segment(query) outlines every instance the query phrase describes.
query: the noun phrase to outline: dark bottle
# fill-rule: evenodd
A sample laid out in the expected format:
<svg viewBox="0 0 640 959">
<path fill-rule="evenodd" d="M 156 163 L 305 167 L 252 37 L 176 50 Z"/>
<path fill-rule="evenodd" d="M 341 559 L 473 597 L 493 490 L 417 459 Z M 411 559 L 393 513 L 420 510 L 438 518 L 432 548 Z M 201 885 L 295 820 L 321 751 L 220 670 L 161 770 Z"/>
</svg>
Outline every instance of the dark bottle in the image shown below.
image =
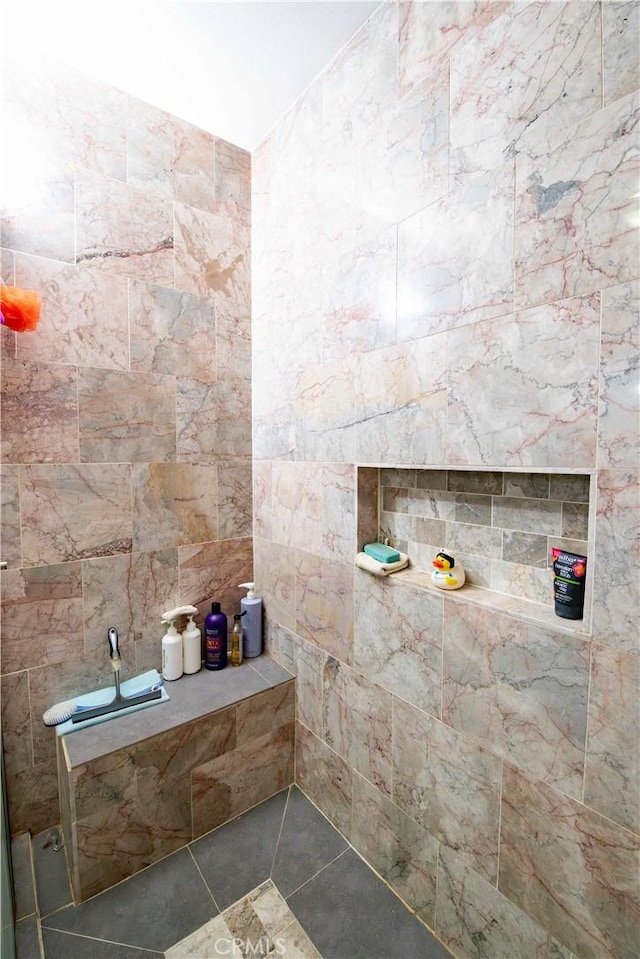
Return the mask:
<svg viewBox="0 0 640 959">
<path fill-rule="evenodd" d="M 205 668 L 211 670 L 219 670 L 227 667 L 227 617 L 221 610 L 220 603 L 212 602 L 211 613 L 205 617 L 204 626 L 205 660 Z"/>
</svg>

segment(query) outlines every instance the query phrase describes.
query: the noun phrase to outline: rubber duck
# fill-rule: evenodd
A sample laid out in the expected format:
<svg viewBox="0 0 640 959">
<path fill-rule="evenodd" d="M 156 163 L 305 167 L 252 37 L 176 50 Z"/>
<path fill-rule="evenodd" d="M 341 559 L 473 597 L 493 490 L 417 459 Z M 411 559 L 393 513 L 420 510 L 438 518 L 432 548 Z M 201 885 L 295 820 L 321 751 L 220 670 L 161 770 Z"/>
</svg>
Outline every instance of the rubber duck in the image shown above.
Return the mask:
<svg viewBox="0 0 640 959">
<path fill-rule="evenodd" d="M 432 574 L 432 584 L 440 589 L 451 590 L 460 588 L 465 582 L 465 574 L 464 569 L 460 563 L 456 564 L 452 555 L 441 550 L 436 556 L 432 563 L 434 570 Z"/>
</svg>

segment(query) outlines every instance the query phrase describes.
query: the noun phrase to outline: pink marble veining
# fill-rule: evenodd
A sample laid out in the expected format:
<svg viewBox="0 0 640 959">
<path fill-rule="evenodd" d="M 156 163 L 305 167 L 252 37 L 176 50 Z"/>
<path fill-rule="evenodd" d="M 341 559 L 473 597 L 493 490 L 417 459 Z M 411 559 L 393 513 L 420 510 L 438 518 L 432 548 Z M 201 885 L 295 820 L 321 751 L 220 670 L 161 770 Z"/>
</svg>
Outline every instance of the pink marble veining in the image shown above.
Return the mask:
<svg viewBox="0 0 640 959">
<path fill-rule="evenodd" d="M 16 283 L 24 288 L 39 290 L 42 298 L 41 318 L 36 331 L 21 334 L 18 345 L 18 358 L 124 370 L 128 368 L 129 355 L 126 278 L 107 274 L 101 275 L 87 268 L 63 264 L 52 261 L 17 255 L 16 260 Z"/>
<path fill-rule="evenodd" d="M 172 201 L 157 197 L 131 185 L 108 179 L 79 169 L 76 174 L 76 262 L 97 270 L 168 285 L 174 284 L 174 238 Z"/>
<path fill-rule="evenodd" d="M 494 19 L 472 40 L 453 51 L 451 59 L 451 167 L 455 178 L 495 168 L 507 157 L 536 146 L 540 139 L 556 129 L 570 126 L 594 113 L 602 105 L 600 68 L 600 8 L 594 3 L 544 3 L 515 3 L 501 16 Z"/>
<path fill-rule="evenodd" d="M 638 274 L 637 196 L 640 161 L 640 100 L 638 94 L 630 94 L 568 130 L 559 130 L 548 140 L 536 145 L 530 156 L 522 154 L 516 161 L 515 268 L 517 308 L 593 291 L 635 278 Z"/>
<path fill-rule="evenodd" d="M 131 468 L 127 464 L 108 464 L 52 465 L 31 465 L 21 469 L 21 500 L 23 531 L 23 562 L 27 567 L 131 551 L 133 529 L 131 503 Z"/>
<path fill-rule="evenodd" d="M 555 302 L 502 318 L 452 331 L 448 336 L 449 386 L 447 406 L 447 457 L 450 463 L 495 465 L 569 467 L 594 465 L 596 453 L 596 408 L 600 301 L 598 295 Z M 580 351 L 575 350 L 579 339 Z"/>
<path fill-rule="evenodd" d="M 600 355 L 600 395 L 598 445 L 599 466 L 603 468 L 634 468 L 640 461 L 640 281 L 633 282 L 605 289 L 602 294 L 602 331 Z"/>
<path fill-rule="evenodd" d="M 507 766 L 505 770 L 502 803 L 499 889 L 533 918 L 544 923 L 547 929 L 576 955 L 592 955 L 609 959 L 632 959 L 636 952 L 640 907 L 637 896 L 637 882 L 640 848 L 640 839 L 584 806 L 547 785 L 524 776 Z"/>
<path fill-rule="evenodd" d="M 6 463 L 66 462 L 78 460 L 77 372 L 75 368 L 30 363 L 5 359 L 2 367 L 1 400 L 2 461 Z"/>
</svg>

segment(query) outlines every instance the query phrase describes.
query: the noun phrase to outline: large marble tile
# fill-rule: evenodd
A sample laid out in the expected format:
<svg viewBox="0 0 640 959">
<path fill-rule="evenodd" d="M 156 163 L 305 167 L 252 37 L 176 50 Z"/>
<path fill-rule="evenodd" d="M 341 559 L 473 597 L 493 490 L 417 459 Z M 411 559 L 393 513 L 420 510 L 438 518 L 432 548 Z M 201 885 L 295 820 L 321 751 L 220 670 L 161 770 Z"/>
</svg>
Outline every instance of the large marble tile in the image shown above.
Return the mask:
<svg viewBox="0 0 640 959">
<path fill-rule="evenodd" d="M 0 540 L 2 544 L 2 560 L 7 563 L 8 568 L 21 566 L 21 533 L 19 491 L 19 466 L 3 465 L 0 468 Z"/>
<path fill-rule="evenodd" d="M 76 172 L 76 263 L 85 263 L 95 270 L 118 274 L 165 285 L 172 285 L 174 279 L 173 256 L 174 248 L 172 201 L 151 195 L 136 187 L 81 170 Z"/>
<path fill-rule="evenodd" d="M 213 135 L 152 105 L 132 98 L 127 111 L 127 182 L 149 193 L 153 193 L 213 212 L 215 201 L 215 139 Z"/>
<path fill-rule="evenodd" d="M 250 463 L 242 462 L 230 462 L 217 465 L 218 479 L 218 534 L 221 540 L 242 537 L 251 537 L 253 530 L 252 501 L 252 467 Z"/>
<path fill-rule="evenodd" d="M 251 210 L 251 200 L 252 154 L 222 139 L 215 138 L 215 197 L 219 209 L 231 216 L 236 216 L 243 213 L 248 216 Z"/>
<path fill-rule="evenodd" d="M 637 186 L 638 116 L 638 95 L 634 94 L 619 100 L 573 128 L 555 131 L 552 138 L 537 145 L 535 154 L 518 156 L 516 164 L 516 221 L 515 238 L 516 309 L 600 289 L 635 278 L 638 272 L 637 239 L 634 228 Z"/>
<path fill-rule="evenodd" d="M 444 455 L 446 398 L 446 344 L 444 336 L 432 336 L 380 350 L 363 354 L 359 359 L 357 384 L 358 418 L 356 447 L 359 459 L 366 462 L 384 462 L 417 463 L 442 461 Z"/>
<path fill-rule="evenodd" d="M 390 796 L 392 777 L 391 722 L 391 694 L 349 667 L 332 658 L 328 658 L 325 665 L 324 678 L 324 741 L 353 768 L 385 793 Z"/>
<path fill-rule="evenodd" d="M 537 145 L 542 137 L 575 124 L 600 109 L 602 103 L 600 65 L 601 49 L 600 12 L 596 4 L 553 3 L 515 3 L 466 44 L 456 47 L 451 58 L 451 169 L 456 178 L 494 169 L 506 158 Z"/>
<path fill-rule="evenodd" d="M 640 87 L 640 57 L 638 39 L 640 31 L 640 10 L 635 2 L 607 2 L 602 4 L 603 77 L 604 91 L 604 103 L 608 104 L 632 92 Z"/>
<path fill-rule="evenodd" d="M 296 783 L 309 797 L 345 837 L 351 838 L 351 819 L 353 768 L 320 739 L 299 722 L 296 728 Z"/>
<path fill-rule="evenodd" d="M 600 363 L 600 399 L 599 410 L 598 463 L 601 468 L 635 468 L 640 460 L 640 366 L 638 358 L 640 351 L 640 283 L 636 281 L 604 290 L 602 294 L 602 325 Z"/>
<path fill-rule="evenodd" d="M 7 784 L 8 814 L 13 834 L 27 831 L 38 832 L 55 825 L 59 822 L 58 782 L 56 759 L 27 767 L 17 773 L 13 774 Z"/>
<path fill-rule="evenodd" d="M 588 738 L 587 743 L 584 800 L 586 804 L 618 823 L 640 834 L 640 758 L 638 748 L 640 740 L 640 666 L 637 655 L 594 644 L 592 654 Z"/>
<path fill-rule="evenodd" d="M 428 926 L 434 927 L 436 894 L 436 876 L 438 857 L 438 841 L 384 795 L 359 776 L 355 774 L 353 797 L 353 826 L 350 840 L 359 853 Z"/>
<path fill-rule="evenodd" d="M 23 287 L 40 290 L 43 306 L 37 331 L 19 335 L 18 356 L 23 359 L 124 370 L 129 366 L 129 330 L 127 306 L 127 278 L 111 275 L 101 275 L 85 267 L 57 263 L 51 260 L 19 256 L 16 265 L 16 282 Z"/>
<path fill-rule="evenodd" d="M 197 463 L 134 463 L 132 467 L 133 493 L 133 544 L 136 551 L 160 550 L 183 545 L 207 542 L 218 539 L 217 520 L 217 472 L 209 466 Z"/>
<path fill-rule="evenodd" d="M 291 430 L 287 431 L 287 454 L 291 449 L 292 441 L 296 459 L 323 462 L 354 462 L 356 458 L 356 441 L 359 401 L 357 386 L 359 357 L 355 355 L 306 368 L 297 378 L 293 387 L 294 419 Z M 254 403 L 260 407 L 262 393 L 254 391 Z M 273 449 L 272 458 L 281 458 L 282 452 Z M 281 409 L 269 413 L 280 416 Z"/>
<path fill-rule="evenodd" d="M 476 0 L 468 3 L 441 2 L 436 5 L 423 3 L 418 0 L 401 0 L 398 45 L 399 84 L 401 92 L 405 93 L 419 86 L 432 75 L 436 69 L 447 64 L 457 47 L 467 43 L 510 6 L 510 2 L 484 2 Z"/>
<path fill-rule="evenodd" d="M 216 319 L 214 305 L 201 297 L 166 287 L 131 280 L 129 287 L 131 369 L 168 375 L 200 379 L 204 382 L 215 380 L 216 372 Z"/>
<path fill-rule="evenodd" d="M 323 468 L 311 463 L 275 462 L 271 466 L 270 517 L 275 539 L 284 546 L 306 550 L 321 555 L 323 550 L 322 496 L 323 492 L 321 480 Z"/>
<path fill-rule="evenodd" d="M 21 499 L 23 534 L 23 561 L 29 566 L 128 552 L 132 549 L 131 468 L 125 464 L 104 464 L 96 465 L 33 465 L 21 469 Z"/>
<path fill-rule="evenodd" d="M 176 457 L 175 377 L 137 371 L 132 373 L 93 369 L 80 369 L 78 377 L 78 402 L 80 441 L 80 458 L 84 462 L 172 462 Z"/>
<path fill-rule="evenodd" d="M 324 317 L 322 333 L 324 358 L 328 359 L 385 347 L 396 343 L 396 232 L 394 228 L 382 234 L 368 245 L 358 247 L 328 265 L 325 272 L 326 294 L 322 296 Z"/>
<path fill-rule="evenodd" d="M 81 567 L 78 562 L 43 566 L 36 569 L 10 569 L 2 573 L 2 672 L 8 673 L 27 668 L 76 658 L 83 648 L 82 595 Z"/>
<path fill-rule="evenodd" d="M 175 239 L 175 287 L 205 297 L 216 303 L 216 309 L 224 314 L 245 315 L 249 312 L 250 293 L 249 248 L 249 232 L 245 218 L 240 215 L 233 217 L 220 212 L 210 213 L 177 202 L 174 206 L 176 234 Z"/>
<path fill-rule="evenodd" d="M 353 658 L 353 568 L 349 565 L 333 561 L 298 549 L 295 554 L 296 567 L 295 590 L 296 633 L 344 662 L 351 663 Z"/>
<path fill-rule="evenodd" d="M 640 646 L 640 631 L 638 627 L 638 609 L 640 605 L 640 521 L 638 515 L 638 505 L 640 490 L 638 470 L 614 470 L 604 469 L 599 472 L 597 481 L 596 524 L 597 551 L 593 561 L 594 569 L 593 636 L 595 641 L 623 651 L 637 651 Z"/>
<path fill-rule="evenodd" d="M 118 630 L 121 653 L 128 650 L 132 655 L 134 643 L 153 642 L 160 648 L 160 621 L 162 613 L 178 605 L 178 556 L 175 548 L 160 551 L 136 553 L 121 556 L 97 557 L 83 562 L 83 593 L 85 636 L 85 649 L 88 654 L 102 654 L 106 648 L 106 631 L 113 624 Z"/>
<path fill-rule="evenodd" d="M 358 569 L 355 576 L 355 625 L 354 666 L 371 680 L 379 683 L 387 689 L 423 710 L 439 717 L 441 708 L 441 684 L 443 606 L 441 596 L 393 583 L 392 578 L 376 577 Z"/>
<path fill-rule="evenodd" d="M 295 719 L 295 694 L 293 682 L 288 682 L 259 694 L 241 701 L 236 707 L 236 725 L 237 729 L 236 742 L 240 746 L 281 727 L 293 723 Z"/>
<path fill-rule="evenodd" d="M 322 506 L 322 548 L 323 554 L 337 561 L 350 563 L 353 559 L 356 536 L 356 516 L 355 467 L 350 463 L 324 464 L 320 475 L 322 486 L 321 494 Z"/>
<path fill-rule="evenodd" d="M 78 429 L 77 374 L 75 368 L 32 363 L 4 358 L 2 367 L 1 403 L 2 457 L 3 463 L 33 463 L 78 461 Z"/>
<path fill-rule="evenodd" d="M 290 723 L 264 735 L 251 740 L 229 753 L 194 768 L 191 775 L 192 819 L 193 837 L 200 836 L 227 821 L 237 816 L 291 784 L 294 776 L 294 724 Z"/>
<path fill-rule="evenodd" d="M 314 645 L 294 636 L 294 667 L 296 678 L 296 701 L 297 717 L 299 721 L 318 737 L 323 737 L 323 689 L 324 669 L 327 656 L 325 652 Z"/>
<path fill-rule="evenodd" d="M 513 193 L 514 189 L 513 164 L 471 181 L 398 224 L 398 340 L 409 340 L 509 313 L 513 310 Z"/>
<path fill-rule="evenodd" d="M 31 737 L 31 718 L 29 696 L 28 674 L 27 669 L 2 676 L 0 681 L 3 753 L 6 774 L 10 776 L 31 766 L 33 761 Z"/>
<path fill-rule="evenodd" d="M 500 785 L 502 762 L 498 756 L 479 746 L 456 731 L 399 699 L 393 698 L 393 800 L 402 810 L 447 847 L 457 852 L 459 859 L 491 882 L 495 882 L 498 868 L 498 844 Z"/>
<path fill-rule="evenodd" d="M 583 640 L 495 615 L 479 608 L 448 603 L 445 607 L 443 676 L 443 720 L 468 736 L 478 740 L 525 771 L 554 785 L 580 800 L 582 791 L 589 677 L 589 644 Z"/>
<path fill-rule="evenodd" d="M 449 383 L 447 407 L 447 458 L 450 463 L 519 466 L 582 467 L 595 464 L 597 435 L 596 408 L 600 307 L 598 295 L 571 299 L 527 310 L 498 319 L 453 331 L 448 335 Z"/>
<path fill-rule="evenodd" d="M 438 885 L 435 930 L 444 943 L 461 959 L 494 959 L 510 957 L 537 959 L 550 959 L 547 949 L 548 934 L 542 926 L 535 922 L 488 882 L 458 860 L 455 854 L 445 847 L 440 847 L 438 864 Z"/>
<path fill-rule="evenodd" d="M 72 790 L 74 821 L 83 821 L 95 813 L 123 803 L 136 808 L 132 811 L 137 820 L 147 818 L 150 832 L 164 832 L 169 828 L 183 830 L 185 843 L 191 840 L 191 803 L 189 779 L 192 768 L 234 750 L 236 743 L 236 720 L 234 707 L 229 707 L 147 738 L 129 747 L 120 749 L 74 767 L 68 772 Z M 87 847 L 99 841 L 97 831 L 87 839 Z M 151 815 L 154 806 L 157 811 L 158 818 L 155 824 Z"/>
<path fill-rule="evenodd" d="M 630 833 L 545 784 L 530 779 L 505 766 L 502 804 L 499 890 L 578 955 L 631 959 L 637 954 L 639 840 Z"/>
<path fill-rule="evenodd" d="M 213 464 L 231 460 L 248 462 L 251 457 L 251 389 L 248 381 L 227 379 L 202 381 L 179 376 L 176 383 L 176 411 L 177 455 L 179 460 L 183 461 Z"/>
</svg>

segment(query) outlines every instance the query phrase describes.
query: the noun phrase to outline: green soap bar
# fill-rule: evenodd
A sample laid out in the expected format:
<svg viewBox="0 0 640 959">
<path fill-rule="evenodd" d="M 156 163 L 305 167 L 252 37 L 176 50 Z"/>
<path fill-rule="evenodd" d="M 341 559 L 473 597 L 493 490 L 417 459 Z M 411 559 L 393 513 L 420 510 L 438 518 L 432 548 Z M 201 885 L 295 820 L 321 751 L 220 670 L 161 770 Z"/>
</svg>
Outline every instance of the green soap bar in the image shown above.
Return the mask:
<svg viewBox="0 0 640 959">
<path fill-rule="evenodd" d="M 380 543 L 372 543 L 364 546 L 364 552 L 379 562 L 387 564 L 397 562 L 400 558 L 400 554 L 397 550 Z"/>
</svg>

